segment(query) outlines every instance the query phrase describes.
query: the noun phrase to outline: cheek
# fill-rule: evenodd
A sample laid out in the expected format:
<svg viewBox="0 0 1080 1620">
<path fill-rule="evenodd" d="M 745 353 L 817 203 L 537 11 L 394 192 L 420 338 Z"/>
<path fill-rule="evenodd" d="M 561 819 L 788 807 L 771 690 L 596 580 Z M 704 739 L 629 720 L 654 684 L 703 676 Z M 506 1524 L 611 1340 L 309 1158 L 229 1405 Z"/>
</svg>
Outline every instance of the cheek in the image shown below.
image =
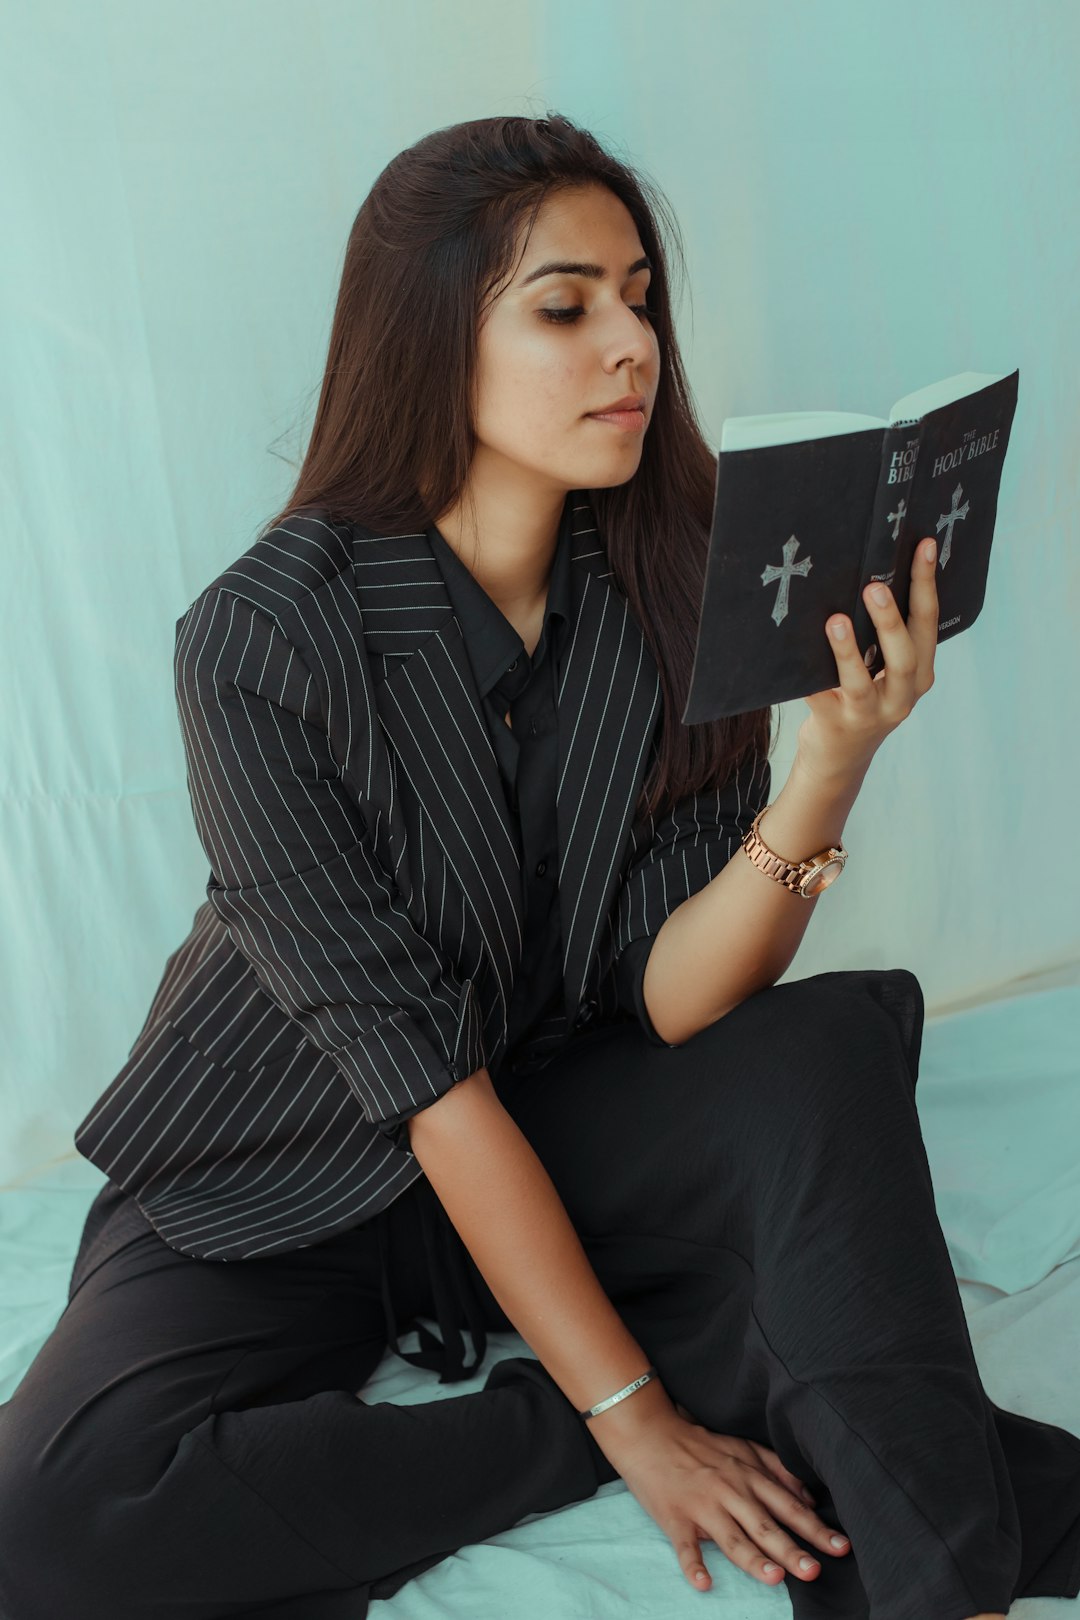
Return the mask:
<svg viewBox="0 0 1080 1620">
<path fill-rule="evenodd" d="M 499 348 L 497 362 L 484 367 L 478 399 L 478 429 L 481 440 L 507 448 L 524 444 L 536 446 L 559 437 L 572 427 L 586 406 L 582 380 L 566 356 L 544 335 L 522 338 Z"/>
<path fill-rule="evenodd" d="M 527 318 L 502 322 L 493 319 L 480 341 L 481 370 L 487 382 L 489 397 L 512 402 L 540 399 L 550 408 L 561 400 L 565 403 L 568 389 L 573 388 L 577 364 L 573 334 L 532 314 Z"/>
</svg>

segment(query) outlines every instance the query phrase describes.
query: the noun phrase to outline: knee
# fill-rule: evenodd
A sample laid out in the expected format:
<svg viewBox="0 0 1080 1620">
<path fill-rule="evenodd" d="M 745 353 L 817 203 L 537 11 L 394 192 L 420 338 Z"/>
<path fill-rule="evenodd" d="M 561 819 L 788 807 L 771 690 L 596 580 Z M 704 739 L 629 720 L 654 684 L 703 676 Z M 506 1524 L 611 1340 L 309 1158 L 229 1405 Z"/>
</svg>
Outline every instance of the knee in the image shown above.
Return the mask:
<svg viewBox="0 0 1080 1620">
<path fill-rule="evenodd" d="M 725 1035 L 722 1026 L 732 1018 L 741 1019 L 739 1057 L 755 1096 L 774 1118 L 785 1118 L 798 1133 L 816 1125 L 830 1125 L 853 1108 L 899 1105 L 911 1112 L 924 1006 L 919 980 L 906 969 L 870 971 L 844 970 L 819 974 L 771 986 L 749 998 L 712 1027 L 717 1043 L 727 1042 L 736 1031 L 733 1025 Z M 730 1043 L 725 1058 L 718 1043 L 718 1062 L 732 1064 Z"/>
<path fill-rule="evenodd" d="M 883 970 L 846 970 L 816 975 L 802 982 L 814 1003 L 821 1002 L 822 1014 L 820 1028 L 809 1025 L 823 1060 L 823 1073 L 828 1076 L 830 1059 L 849 1076 L 861 1092 L 899 1086 L 909 1097 L 914 1091 L 923 1026 L 924 1004 L 921 986 L 916 976 L 907 969 Z"/>
</svg>

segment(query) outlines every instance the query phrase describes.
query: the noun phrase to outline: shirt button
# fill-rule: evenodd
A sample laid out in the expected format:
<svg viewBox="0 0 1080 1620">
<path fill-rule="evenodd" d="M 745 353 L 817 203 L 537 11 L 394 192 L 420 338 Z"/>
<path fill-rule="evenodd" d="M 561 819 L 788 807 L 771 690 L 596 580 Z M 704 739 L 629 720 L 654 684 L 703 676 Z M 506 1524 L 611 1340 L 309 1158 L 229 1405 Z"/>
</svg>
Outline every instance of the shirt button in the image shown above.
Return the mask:
<svg viewBox="0 0 1080 1620">
<path fill-rule="evenodd" d="M 537 875 L 542 876 L 546 870 L 546 861 L 542 860 L 537 863 L 535 870 Z"/>
<path fill-rule="evenodd" d="M 508 671 L 512 671 L 516 669 L 518 663 L 518 659 L 514 658 L 516 659 L 508 665 Z"/>
</svg>

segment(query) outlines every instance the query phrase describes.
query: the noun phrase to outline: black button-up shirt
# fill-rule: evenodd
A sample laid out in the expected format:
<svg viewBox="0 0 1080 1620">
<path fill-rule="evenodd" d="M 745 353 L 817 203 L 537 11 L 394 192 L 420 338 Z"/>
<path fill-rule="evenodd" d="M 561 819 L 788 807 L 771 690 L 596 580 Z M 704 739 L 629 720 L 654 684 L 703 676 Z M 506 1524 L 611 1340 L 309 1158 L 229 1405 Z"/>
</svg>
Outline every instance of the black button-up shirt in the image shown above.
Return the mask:
<svg viewBox="0 0 1080 1620">
<path fill-rule="evenodd" d="M 568 1034 L 562 1002 L 562 943 L 558 899 L 558 852 L 555 799 L 557 772 L 557 707 L 561 671 L 572 625 L 571 568 L 571 505 L 567 499 L 559 531 L 540 638 L 530 657 L 522 638 L 436 527 L 428 532 L 455 613 L 482 700 L 521 860 L 524 917 L 522 957 L 508 1011 L 508 1038 L 502 1062 L 526 1069 L 540 1050 Z M 616 972 L 621 1005 L 656 1039 L 640 988 L 654 935 L 632 941 L 621 958 Z"/>
</svg>

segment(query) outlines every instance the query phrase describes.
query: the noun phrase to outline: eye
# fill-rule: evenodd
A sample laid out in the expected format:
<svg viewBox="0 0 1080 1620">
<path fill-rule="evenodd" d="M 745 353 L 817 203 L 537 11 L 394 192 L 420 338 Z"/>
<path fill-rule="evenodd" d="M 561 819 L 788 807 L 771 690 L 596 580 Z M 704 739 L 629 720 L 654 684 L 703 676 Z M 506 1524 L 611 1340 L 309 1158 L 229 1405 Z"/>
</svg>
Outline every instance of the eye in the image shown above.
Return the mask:
<svg viewBox="0 0 1080 1620">
<path fill-rule="evenodd" d="M 570 324 L 576 321 L 579 316 L 585 312 L 582 306 L 570 306 L 566 307 L 542 309 L 537 312 L 543 319 L 563 324 Z M 646 305 L 629 306 L 638 314 L 652 320 L 656 319 L 659 312 Z"/>
</svg>

